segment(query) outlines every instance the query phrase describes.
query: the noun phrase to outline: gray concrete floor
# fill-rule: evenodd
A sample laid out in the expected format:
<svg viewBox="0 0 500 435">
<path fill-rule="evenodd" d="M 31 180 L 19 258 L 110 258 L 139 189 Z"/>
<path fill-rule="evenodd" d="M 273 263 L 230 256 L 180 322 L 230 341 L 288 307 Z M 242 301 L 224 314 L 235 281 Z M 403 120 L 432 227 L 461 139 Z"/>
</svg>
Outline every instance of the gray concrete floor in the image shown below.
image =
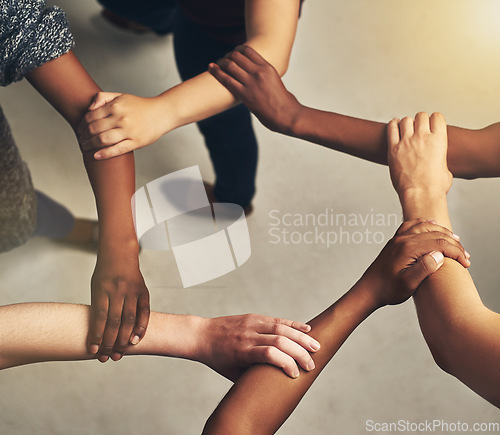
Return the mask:
<svg viewBox="0 0 500 435">
<path fill-rule="evenodd" d="M 328 110 L 381 121 L 422 111 L 442 111 L 450 124 L 478 128 L 498 121 L 500 12 L 497 0 L 422 0 L 414 3 L 396 0 L 309 1 L 305 3 L 286 84 L 303 103 Z M 253 312 L 307 321 L 343 294 L 359 277 L 382 247 L 382 243 L 338 243 L 328 248 L 321 244 L 273 242 L 271 213 L 322 213 L 326 208 L 337 214 L 400 214 L 397 198 L 391 187 L 387 169 L 310 144 L 271 133 L 255 122 L 260 144 L 260 162 L 254 214 L 248 219 L 253 255 L 243 267 L 212 282 L 183 290 L 171 253 L 143 252 L 141 260 L 143 273 L 150 290 L 153 310 L 213 316 Z M 49 363 L 6 370 L 0 374 L 0 425 L 4 434 L 82 434 L 93 433 L 150 434 L 199 434 L 207 417 L 231 384 L 201 364 L 157 357 L 130 357 L 121 362 L 102 365 L 97 362 Z M 436 367 L 421 335 L 412 302 L 375 312 L 352 336 L 322 374 L 282 429 L 280 434 L 365 434 L 365 421 L 379 422 L 441 420 L 448 422 L 499 422 L 498 410 Z M 59 4 L 67 11 L 77 43 L 74 50 L 102 88 L 152 96 L 179 82 L 173 58 L 171 37 L 132 36 L 113 30 L 98 18 L 99 6 L 92 0 L 79 1 L 59 0 Z M 95 217 L 93 198 L 73 135 L 63 120 L 24 81 L 1 90 L 0 97 L 25 160 L 29 163 L 36 186 L 71 208 L 78 216 Z M 0 256 L 1 304 L 31 301 L 90 303 L 89 280 L 96 258 L 43 240 L 33 240 L 14 251 Z M 485 304 L 494 310 L 500 310 L 496 240 L 500 228 L 498 199 L 500 187 L 498 180 L 456 181 L 449 196 L 453 225 L 472 257 L 471 271 Z M 175 170 L 198 164 L 208 182 L 214 178 L 207 152 L 194 125 L 167 134 L 154 145 L 136 153 L 138 186 Z M 382 232 L 385 242 L 397 227 L 393 223 L 368 229 Z M 348 227 L 350 235 L 366 227 Z"/>
</svg>

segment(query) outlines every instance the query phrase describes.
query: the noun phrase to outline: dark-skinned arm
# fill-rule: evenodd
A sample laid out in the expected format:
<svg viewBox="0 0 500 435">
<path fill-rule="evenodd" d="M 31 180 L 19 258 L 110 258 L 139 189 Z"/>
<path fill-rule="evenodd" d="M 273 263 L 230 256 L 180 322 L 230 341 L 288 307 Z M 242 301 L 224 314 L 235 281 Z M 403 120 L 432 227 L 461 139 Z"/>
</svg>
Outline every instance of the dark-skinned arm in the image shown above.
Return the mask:
<svg viewBox="0 0 500 435">
<path fill-rule="evenodd" d="M 134 228 L 130 201 L 135 189 L 134 160 L 133 154 L 129 153 L 111 160 L 99 162 L 94 160 L 90 152 L 83 155 L 86 169 L 95 195 L 99 221 L 99 247 L 96 267 L 92 279 L 92 311 L 88 343 L 90 352 L 94 354 L 99 352 L 99 360 L 105 362 L 110 355 L 114 360 L 121 358 L 130 340 L 134 345 L 144 336 L 149 318 L 149 294 L 139 269 L 138 254 L 139 248 Z M 68 122 L 75 131 L 99 88 L 72 52 L 50 61 L 28 73 L 26 77 L 37 90 Z"/>
<path fill-rule="evenodd" d="M 386 123 L 365 120 L 304 106 L 285 87 L 279 76 L 271 65 L 251 47 L 241 46 L 216 63 L 210 64 L 209 69 L 213 76 L 250 109 L 265 126 L 274 131 L 322 145 L 332 149 L 380 164 L 387 165 L 387 152 Z M 449 146 L 448 163 L 450 170 L 455 177 L 470 179 L 481 177 L 500 177 L 500 122 L 482 129 L 472 130 L 449 126 L 448 131 Z"/>
</svg>

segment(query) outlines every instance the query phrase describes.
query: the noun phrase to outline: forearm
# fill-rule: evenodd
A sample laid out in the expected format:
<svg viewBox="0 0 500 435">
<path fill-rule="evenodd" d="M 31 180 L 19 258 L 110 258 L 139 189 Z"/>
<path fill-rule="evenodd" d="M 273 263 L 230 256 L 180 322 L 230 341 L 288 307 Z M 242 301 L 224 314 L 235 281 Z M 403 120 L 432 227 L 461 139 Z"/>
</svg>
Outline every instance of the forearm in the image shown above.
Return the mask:
<svg viewBox="0 0 500 435">
<path fill-rule="evenodd" d="M 248 370 L 231 389 L 209 419 L 204 431 L 205 434 L 270 434 L 275 432 L 289 416 L 322 370 L 357 326 L 377 308 L 369 289 L 364 282 L 360 281 L 345 295 L 329 308 L 310 322 L 312 329 L 310 335 L 321 343 L 321 349 L 312 355 L 316 368 L 309 372 L 302 371 L 297 379 L 289 378 L 276 368 L 266 365 L 257 365 Z"/>
<path fill-rule="evenodd" d="M 28 303 L 0 307 L 0 369 L 37 362 L 83 360 L 96 358 L 87 351 L 86 341 L 89 328 L 90 307 L 85 305 L 46 303 Z M 144 338 L 138 345 L 128 347 L 127 355 L 158 355 L 192 359 L 196 359 L 196 337 L 203 319 L 193 316 L 168 314 L 152 312 L 148 329 Z"/>
<path fill-rule="evenodd" d="M 489 310 L 483 304 L 468 271 L 455 261 L 446 259 L 440 270 L 425 280 L 413 296 L 422 333 L 437 364 L 444 370 L 457 378 L 495 406 L 500 407 L 500 371 L 498 364 L 500 360 L 500 347 L 498 343 L 498 334 L 500 330 L 500 315 Z"/>
<path fill-rule="evenodd" d="M 300 0 L 245 0 L 245 14 L 247 37 L 246 45 L 251 46 L 271 63 L 282 77 L 287 69 L 296 31 L 299 13 Z M 228 109 L 238 103 L 231 93 L 207 72 L 203 73 L 184 82 L 156 97 L 166 120 L 164 127 L 165 133 L 180 126 L 199 121 Z"/>
<path fill-rule="evenodd" d="M 399 196 L 403 211 L 404 221 L 407 221 L 420 218 L 430 220 L 435 220 L 438 224 L 451 230 L 452 230 L 451 222 L 449 217 L 446 193 L 441 191 L 431 192 L 420 190 L 410 190 L 399 194 Z"/>
<path fill-rule="evenodd" d="M 133 154 L 124 155 L 108 161 L 95 161 L 89 152 L 84 157 L 85 165 L 95 194 L 100 224 L 100 232 L 103 243 L 107 239 L 113 239 L 117 241 L 128 241 L 133 248 L 138 250 L 138 246 L 134 245 L 135 235 L 130 207 L 130 201 L 135 189 L 134 168 Z M 29 73 L 27 78 L 38 91 L 68 122 L 75 131 L 87 109 L 93 97 L 100 89 L 83 67 L 73 53 L 70 52 L 45 64 Z"/>
<path fill-rule="evenodd" d="M 290 120 L 287 126 L 281 133 L 303 139 L 375 163 L 387 165 L 387 153 L 386 124 L 347 116 L 331 112 L 323 111 L 300 105 L 297 116 Z M 448 167 L 455 177 L 469 179 L 483 177 L 500 177 L 500 122 L 482 129 L 474 130 L 451 126 L 448 126 Z"/>
</svg>

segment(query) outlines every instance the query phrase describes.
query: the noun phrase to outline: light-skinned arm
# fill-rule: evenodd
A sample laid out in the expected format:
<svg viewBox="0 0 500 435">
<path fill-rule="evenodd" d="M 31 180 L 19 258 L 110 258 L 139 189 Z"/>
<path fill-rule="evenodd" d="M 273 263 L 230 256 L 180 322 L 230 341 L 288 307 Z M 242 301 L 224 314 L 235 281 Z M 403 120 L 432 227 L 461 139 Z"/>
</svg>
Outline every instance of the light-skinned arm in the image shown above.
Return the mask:
<svg viewBox="0 0 500 435">
<path fill-rule="evenodd" d="M 209 73 L 205 72 L 172 88 L 153 98 L 144 98 L 126 94 L 106 93 L 99 94 L 79 129 L 80 137 L 83 148 L 87 150 L 105 147 L 94 154 L 99 158 L 107 159 L 150 144 L 166 133 L 178 127 L 210 117 L 235 105 L 237 101 L 233 95 L 217 82 Z M 286 71 L 296 31 L 300 4 L 300 0 L 246 0 L 245 9 L 247 44 L 265 55 L 282 76 Z"/>
<path fill-rule="evenodd" d="M 370 121 L 312 108 L 302 105 L 285 87 L 275 69 L 258 53 L 250 47 L 240 46 L 232 53 L 215 63 L 209 65 L 209 70 L 213 76 L 247 106 L 267 128 L 280 133 L 302 139 L 379 164 L 387 164 L 387 146 L 386 123 Z M 473 130 L 450 126 L 448 128 L 449 149 L 448 156 L 448 166 L 455 177 L 470 179 L 481 177 L 500 177 L 500 122 L 481 129 Z"/>
<path fill-rule="evenodd" d="M 252 314 L 211 318 L 204 318 L 188 315 L 180 315 L 152 312 L 149 326 L 143 340 L 135 346 L 127 345 L 126 355 L 152 355 L 178 357 L 201 362 L 234 382 L 254 360 L 248 356 L 255 353 L 263 356 L 273 345 L 279 335 L 288 346 L 303 346 L 311 351 L 314 340 L 302 331 L 309 331 L 309 326 L 299 322 Z M 51 303 L 26 303 L 0 307 L 0 369 L 39 362 L 81 360 L 92 359 L 97 356 L 89 352 L 86 343 L 91 317 L 91 308 L 86 305 Z M 291 353 L 300 361 L 304 356 L 299 352 Z M 284 361 L 284 370 L 289 371 L 288 362 Z M 305 350 L 301 348 L 307 360 L 309 356 Z M 234 346 L 235 339 L 240 341 Z"/>
<path fill-rule="evenodd" d="M 459 261 L 465 266 L 469 264 L 464 251 L 453 233 L 431 222 L 420 220 L 403 223 L 395 236 L 385 247 L 360 280 L 349 291 L 330 307 L 308 323 L 312 327 L 310 335 L 321 343 L 321 349 L 312 356 L 316 366 L 315 370 L 302 374 L 296 379 L 288 378 L 271 366 L 263 365 L 254 366 L 241 377 L 224 398 L 207 422 L 203 434 L 229 435 L 258 434 L 266 435 L 275 433 L 293 411 L 316 378 L 352 332 L 372 313 L 382 306 L 401 303 L 408 299 L 422 281 L 441 267 L 443 260 L 443 254 Z"/>
<path fill-rule="evenodd" d="M 456 377 L 481 396 L 496 406 L 500 408 L 500 345 L 498 341 L 500 330 L 500 315 L 484 306 L 468 271 L 455 262 L 446 259 L 438 272 L 425 280 L 413 296 L 421 329 L 436 362 L 442 369 Z M 432 219 L 451 230 L 446 197 L 452 181 L 446 162 L 446 124 L 442 114 L 434 114 L 430 117 L 424 113 L 418 113 L 414 120 L 407 117 L 400 121 L 394 119 L 388 125 L 389 161 L 392 180 L 401 202 L 405 219 L 421 218 Z"/>
</svg>

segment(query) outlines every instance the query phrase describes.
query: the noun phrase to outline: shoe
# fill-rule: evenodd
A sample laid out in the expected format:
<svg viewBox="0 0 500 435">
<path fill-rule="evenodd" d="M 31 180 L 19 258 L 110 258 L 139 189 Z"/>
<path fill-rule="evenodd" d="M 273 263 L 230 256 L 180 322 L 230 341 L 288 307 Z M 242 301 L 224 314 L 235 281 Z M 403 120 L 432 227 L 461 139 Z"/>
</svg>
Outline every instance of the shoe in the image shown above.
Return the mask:
<svg viewBox="0 0 500 435">
<path fill-rule="evenodd" d="M 210 203 L 214 203 L 221 202 L 221 201 L 217 199 L 214 193 L 214 186 L 208 182 L 204 182 L 205 191 L 206 191 L 208 199 Z M 252 203 L 248 204 L 243 210 L 244 210 L 245 216 L 248 216 L 253 212 L 254 208 Z"/>
<path fill-rule="evenodd" d="M 160 33 L 151 28 L 138 23 L 127 19 L 120 16 L 114 13 L 107 9 L 103 9 L 101 12 L 102 17 L 109 23 L 122 30 L 130 32 L 135 34 L 140 35 L 151 33 L 155 33 L 159 36 L 163 36 L 168 33 Z"/>
<path fill-rule="evenodd" d="M 59 239 L 55 239 L 60 243 L 70 245 L 75 248 L 92 252 L 97 252 L 99 236 L 99 228 L 98 221 L 80 218 L 75 218 L 73 229 L 66 237 Z"/>
</svg>

